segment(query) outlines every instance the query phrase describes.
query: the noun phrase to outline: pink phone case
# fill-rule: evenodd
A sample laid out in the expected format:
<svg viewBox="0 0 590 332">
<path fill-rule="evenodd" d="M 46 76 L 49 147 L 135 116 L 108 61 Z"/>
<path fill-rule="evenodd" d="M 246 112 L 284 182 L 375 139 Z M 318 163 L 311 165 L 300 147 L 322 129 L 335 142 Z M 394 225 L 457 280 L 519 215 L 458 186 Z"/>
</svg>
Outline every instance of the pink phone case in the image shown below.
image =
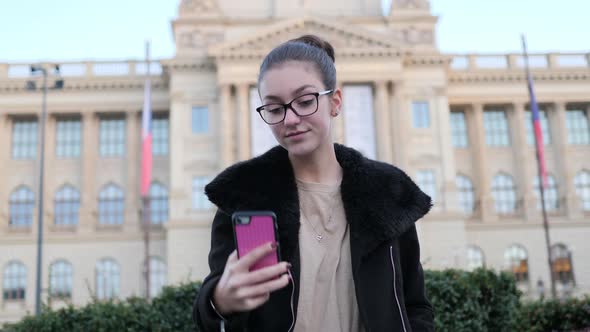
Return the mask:
<svg viewBox="0 0 590 332">
<path fill-rule="evenodd" d="M 250 215 L 250 220 L 249 224 L 244 224 L 234 223 L 235 231 L 236 243 L 238 251 L 238 257 L 242 257 L 252 250 L 261 245 L 272 242 L 276 242 L 275 233 L 275 224 L 272 215 Z M 274 265 L 278 263 L 278 256 L 276 251 L 275 251 L 265 256 L 249 268 L 252 271 L 268 266 Z"/>
</svg>

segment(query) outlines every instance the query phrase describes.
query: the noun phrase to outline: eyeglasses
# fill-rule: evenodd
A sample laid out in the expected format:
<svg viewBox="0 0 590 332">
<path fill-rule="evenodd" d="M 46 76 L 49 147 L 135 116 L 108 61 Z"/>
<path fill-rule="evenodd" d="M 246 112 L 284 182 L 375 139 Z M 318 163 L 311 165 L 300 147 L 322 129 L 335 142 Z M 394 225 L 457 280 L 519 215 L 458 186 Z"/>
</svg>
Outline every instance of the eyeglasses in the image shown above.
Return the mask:
<svg viewBox="0 0 590 332">
<path fill-rule="evenodd" d="M 326 90 L 321 92 L 309 93 L 297 97 L 290 102 L 285 104 L 275 103 L 263 105 L 255 109 L 267 124 L 272 125 L 283 122 L 286 117 L 287 109 L 291 109 L 297 116 L 302 117 L 309 116 L 317 112 L 319 101 L 318 103 L 319 96 L 330 94 L 334 91 L 332 90 Z"/>
</svg>

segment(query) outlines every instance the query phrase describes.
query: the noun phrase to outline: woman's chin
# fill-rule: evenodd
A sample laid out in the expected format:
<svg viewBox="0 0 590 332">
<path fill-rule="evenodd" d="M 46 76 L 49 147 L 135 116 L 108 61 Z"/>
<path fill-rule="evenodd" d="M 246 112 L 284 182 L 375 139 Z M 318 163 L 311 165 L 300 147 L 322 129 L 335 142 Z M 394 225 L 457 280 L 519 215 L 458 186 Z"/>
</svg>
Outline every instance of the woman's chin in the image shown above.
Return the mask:
<svg viewBox="0 0 590 332">
<path fill-rule="evenodd" d="M 289 153 L 292 156 L 302 157 L 310 155 L 317 148 L 313 143 L 308 140 L 305 141 L 293 142 L 285 142 L 282 145 Z"/>
</svg>

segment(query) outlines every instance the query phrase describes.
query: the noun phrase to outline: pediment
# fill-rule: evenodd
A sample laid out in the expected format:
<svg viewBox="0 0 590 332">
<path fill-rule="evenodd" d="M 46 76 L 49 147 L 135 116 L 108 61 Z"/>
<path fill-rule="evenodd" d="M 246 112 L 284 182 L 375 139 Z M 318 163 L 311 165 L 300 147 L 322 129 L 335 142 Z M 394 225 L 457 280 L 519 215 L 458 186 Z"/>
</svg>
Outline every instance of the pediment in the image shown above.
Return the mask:
<svg viewBox="0 0 590 332">
<path fill-rule="evenodd" d="M 312 17 L 306 17 L 278 23 L 254 34 L 238 39 L 211 46 L 209 52 L 210 56 L 235 58 L 250 57 L 262 57 L 273 48 L 282 43 L 305 34 L 314 34 L 323 38 L 332 44 L 335 49 L 337 60 L 339 56 L 370 55 L 401 55 L 399 46 L 384 35 L 358 27 L 350 27 Z"/>
</svg>

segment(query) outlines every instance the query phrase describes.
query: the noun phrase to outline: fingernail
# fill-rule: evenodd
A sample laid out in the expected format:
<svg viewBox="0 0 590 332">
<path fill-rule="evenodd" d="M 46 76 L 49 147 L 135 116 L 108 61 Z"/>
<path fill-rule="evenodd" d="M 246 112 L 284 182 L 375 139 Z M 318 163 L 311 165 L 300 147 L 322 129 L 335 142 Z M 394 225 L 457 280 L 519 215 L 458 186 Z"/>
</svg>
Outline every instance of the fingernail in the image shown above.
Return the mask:
<svg viewBox="0 0 590 332">
<path fill-rule="evenodd" d="M 277 248 L 277 244 L 278 243 L 275 242 L 271 243 L 271 249 L 273 249 L 273 250 Z"/>
<path fill-rule="evenodd" d="M 287 262 L 287 268 L 290 268 L 288 269 L 292 268 L 292 264 Z"/>
</svg>

